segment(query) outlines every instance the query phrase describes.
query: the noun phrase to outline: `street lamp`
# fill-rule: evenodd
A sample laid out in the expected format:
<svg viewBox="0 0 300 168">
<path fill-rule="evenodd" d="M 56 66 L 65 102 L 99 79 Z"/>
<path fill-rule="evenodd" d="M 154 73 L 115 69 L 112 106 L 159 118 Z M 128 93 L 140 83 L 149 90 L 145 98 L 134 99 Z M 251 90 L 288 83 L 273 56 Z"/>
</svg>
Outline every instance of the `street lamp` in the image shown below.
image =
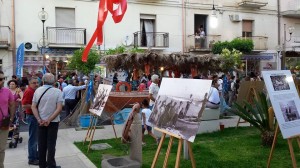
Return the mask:
<svg viewBox="0 0 300 168">
<path fill-rule="evenodd" d="M 294 27 L 290 27 L 288 28 L 289 34 L 290 36 L 288 41 L 286 38 L 286 24 L 284 24 L 284 38 L 282 55 L 281 62 L 281 69 L 284 70 L 285 68 L 286 51 L 286 42 L 292 41 L 291 40 L 291 36 L 294 30 Z"/>
<path fill-rule="evenodd" d="M 45 61 L 44 50 L 46 45 L 45 42 L 45 37 L 44 24 L 45 22 L 48 18 L 48 14 L 45 10 L 44 12 L 44 8 L 42 8 L 42 12 L 41 10 L 38 14 L 39 19 L 42 21 L 43 27 L 43 33 L 42 44 L 42 48 L 41 53 L 43 57 L 43 69 L 45 66 Z"/>
</svg>

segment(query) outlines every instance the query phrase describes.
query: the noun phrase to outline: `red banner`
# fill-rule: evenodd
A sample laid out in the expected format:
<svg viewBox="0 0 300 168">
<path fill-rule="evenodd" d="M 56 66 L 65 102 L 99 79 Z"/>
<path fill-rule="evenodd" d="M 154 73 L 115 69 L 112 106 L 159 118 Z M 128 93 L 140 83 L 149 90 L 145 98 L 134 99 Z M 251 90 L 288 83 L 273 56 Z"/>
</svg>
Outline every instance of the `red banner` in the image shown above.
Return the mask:
<svg viewBox="0 0 300 168">
<path fill-rule="evenodd" d="M 83 62 L 87 62 L 88 54 L 92 46 L 96 39 L 97 39 L 97 45 L 99 45 L 103 44 L 103 28 L 102 28 L 105 22 L 108 12 L 109 11 L 112 15 L 112 17 L 115 23 L 117 23 L 121 22 L 125 13 L 127 9 L 127 1 L 125 0 L 100 0 L 99 4 L 98 15 L 97 27 L 91 38 L 83 52 L 82 59 Z M 113 6 L 114 4 L 119 6 L 115 9 L 116 10 L 113 10 Z"/>
</svg>

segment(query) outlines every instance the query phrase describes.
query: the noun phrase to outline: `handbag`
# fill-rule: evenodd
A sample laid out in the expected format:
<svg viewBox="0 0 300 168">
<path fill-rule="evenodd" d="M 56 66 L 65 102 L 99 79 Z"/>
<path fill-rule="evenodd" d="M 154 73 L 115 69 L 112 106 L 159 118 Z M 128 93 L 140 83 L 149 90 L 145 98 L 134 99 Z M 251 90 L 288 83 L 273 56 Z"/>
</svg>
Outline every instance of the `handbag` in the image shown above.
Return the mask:
<svg viewBox="0 0 300 168">
<path fill-rule="evenodd" d="M 10 124 L 10 116 L 8 115 L 9 116 L 4 116 L 4 114 L 1 108 L 0 109 L 2 115 L 2 119 L 0 127 L 3 128 L 8 128 Z"/>
</svg>

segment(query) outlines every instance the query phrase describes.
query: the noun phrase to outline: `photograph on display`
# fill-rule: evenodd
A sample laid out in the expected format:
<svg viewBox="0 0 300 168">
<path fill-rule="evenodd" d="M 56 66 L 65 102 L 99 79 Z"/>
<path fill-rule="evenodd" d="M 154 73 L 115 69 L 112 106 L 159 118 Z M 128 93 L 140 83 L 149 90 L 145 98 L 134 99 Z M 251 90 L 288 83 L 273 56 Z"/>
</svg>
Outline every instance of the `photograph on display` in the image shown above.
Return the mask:
<svg viewBox="0 0 300 168">
<path fill-rule="evenodd" d="M 91 106 L 89 110 L 90 112 L 95 114 L 99 116 L 101 116 L 101 115 L 106 103 L 109 96 L 110 90 L 111 92 L 112 86 L 110 85 L 106 85 L 102 84 L 100 85 L 99 86 L 96 95 Z"/>
<path fill-rule="evenodd" d="M 289 100 L 291 101 L 279 102 L 279 103 L 283 117 L 286 123 L 287 122 L 292 121 L 300 119 L 298 110 L 297 109 L 296 105 L 294 100 Z"/>
<path fill-rule="evenodd" d="M 286 79 L 286 75 L 277 75 L 273 76 L 270 76 L 274 90 L 277 91 L 286 90 L 290 90 L 290 87 L 287 80 Z"/>
<path fill-rule="evenodd" d="M 180 79 L 168 78 L 164 78 L 163 80 L 151 114 L 149 120 L 153 125 L 159 128 L 164 129 L 171 133 L 179 135 L 184 139 L 193 142 L 197 133 L 199 128 L 200 120 L 205 104 L 203 103 L 205 99 L 205 95 L 207 95 L 210 90 L 211 80 Z M 176 90 L 176 92 L 173 91 Z"/>
</svg>

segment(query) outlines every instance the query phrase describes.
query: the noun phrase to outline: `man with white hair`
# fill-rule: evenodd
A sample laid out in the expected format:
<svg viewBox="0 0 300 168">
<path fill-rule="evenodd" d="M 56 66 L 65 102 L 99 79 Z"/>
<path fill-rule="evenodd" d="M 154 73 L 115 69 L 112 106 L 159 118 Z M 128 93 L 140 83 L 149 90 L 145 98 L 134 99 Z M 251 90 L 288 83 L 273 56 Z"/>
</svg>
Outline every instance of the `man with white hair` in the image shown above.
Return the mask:
<svg viewBox="0 0 300 168">
<path fill-rule="evenodd" d="M 154 103 L 158 94 L 159 88 L 158 84 L 159 80 L 159 76 L 155 74 L 151 76 L 151 80 L 152 82 L 149 88 L 149 97 L 150 99 L 149 108 L 152 110 Z"/>
<path fill-rule="evenodd" d="M 53 168 L 57 167 L 55 159 L 55 150 L 57 137 L 58 129 L 60 118 L 59 114 L 61 113 L 62 109 L 62 101 L 63 103 L 62 92 L 58 89 L 52 87 L 55 80 L 54 75 L 50 73 L 46 73 L 42 79 L 44 85 L 36 90 L 33 97 L 32 107 L 32 111 L 39 124 L 38 133 L 38 143 L 39 165 L 40 168 Z"/>
</svg>

